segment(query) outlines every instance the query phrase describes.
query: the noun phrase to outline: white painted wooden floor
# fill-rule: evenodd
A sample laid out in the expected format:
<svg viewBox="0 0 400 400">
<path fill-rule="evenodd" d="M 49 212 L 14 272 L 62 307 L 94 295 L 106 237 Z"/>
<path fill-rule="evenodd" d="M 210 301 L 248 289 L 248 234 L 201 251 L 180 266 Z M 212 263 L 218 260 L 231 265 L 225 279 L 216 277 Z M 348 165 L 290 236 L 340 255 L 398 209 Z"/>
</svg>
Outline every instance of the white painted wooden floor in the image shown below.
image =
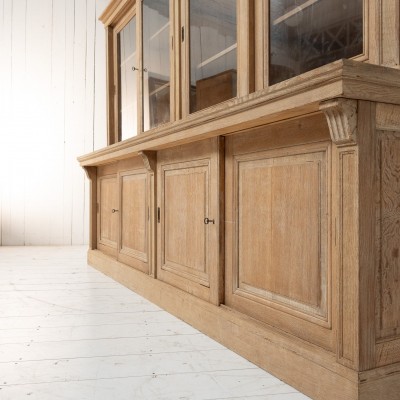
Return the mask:
<svg viewBox="0 0 400 400">
<path fill-rule="evenodd" d="M 95 400 L 218 400 L 226 399 L 307 400 L 305 396 L 146 300 L 88 266 L 86 262 L 86 247 L 0 247 L 0 400 L 54 400 L 58 399 Z"/>
</svg>

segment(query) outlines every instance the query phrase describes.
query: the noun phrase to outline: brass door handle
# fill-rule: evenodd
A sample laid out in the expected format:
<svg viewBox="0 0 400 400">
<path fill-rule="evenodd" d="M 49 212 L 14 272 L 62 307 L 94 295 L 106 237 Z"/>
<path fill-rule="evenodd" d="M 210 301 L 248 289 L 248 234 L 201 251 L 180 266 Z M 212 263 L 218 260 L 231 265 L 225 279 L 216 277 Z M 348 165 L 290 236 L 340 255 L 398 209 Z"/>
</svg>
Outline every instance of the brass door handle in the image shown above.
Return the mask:
<svg viewBox="0 0 400 400">
<path fill-rule="evenodd" d="M 120 211 L 116 209 L 112 209 L 112 213 L 113 213 Z"/>
<path fill-rule="evenodd" d="M 210 223 L 215 224 L 215 220 L 214 219 L 210 220 L 210 219 L 206 217 L 205 219 L 204 217 L 204 224 L 206 224 L 206 225 Z"/>
</svg>

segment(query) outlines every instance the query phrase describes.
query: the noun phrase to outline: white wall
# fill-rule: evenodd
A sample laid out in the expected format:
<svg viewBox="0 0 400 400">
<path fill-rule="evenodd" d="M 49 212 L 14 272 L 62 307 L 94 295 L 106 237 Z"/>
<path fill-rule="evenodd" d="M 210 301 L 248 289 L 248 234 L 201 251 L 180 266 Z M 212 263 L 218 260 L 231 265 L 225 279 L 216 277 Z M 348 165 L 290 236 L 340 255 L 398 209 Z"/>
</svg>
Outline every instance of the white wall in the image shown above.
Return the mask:
<svg viewBox="0 0 400 400">
<path fill-rule="evenodd" d="M 0 245 L 35 245 L 82 244 L 88 241 L 88 182 L 75 157 L 106 145 L 105 52 L 105 32 L 98 18 L 109 0 L 0 0 Z"/>
</svg>

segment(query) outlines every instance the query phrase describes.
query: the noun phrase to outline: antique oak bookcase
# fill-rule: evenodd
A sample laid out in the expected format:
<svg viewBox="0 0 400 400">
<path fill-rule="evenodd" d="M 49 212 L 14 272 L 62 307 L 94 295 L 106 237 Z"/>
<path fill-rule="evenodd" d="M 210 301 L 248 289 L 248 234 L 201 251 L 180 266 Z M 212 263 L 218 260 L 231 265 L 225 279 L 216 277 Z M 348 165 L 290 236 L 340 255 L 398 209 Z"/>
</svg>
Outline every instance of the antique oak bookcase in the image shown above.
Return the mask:
<svg viewBox="0 0 400 400">
<path fill-rule="evenodd" d="M 78 158 L 91 183 L 90 242 L 88 261 L 90 264 L 317 400 L 400 400 L 400 1 L 394 0 L 112 0 L 100 18 L 106 28 L 107 50 L 108 146 Z"/>
</svg>

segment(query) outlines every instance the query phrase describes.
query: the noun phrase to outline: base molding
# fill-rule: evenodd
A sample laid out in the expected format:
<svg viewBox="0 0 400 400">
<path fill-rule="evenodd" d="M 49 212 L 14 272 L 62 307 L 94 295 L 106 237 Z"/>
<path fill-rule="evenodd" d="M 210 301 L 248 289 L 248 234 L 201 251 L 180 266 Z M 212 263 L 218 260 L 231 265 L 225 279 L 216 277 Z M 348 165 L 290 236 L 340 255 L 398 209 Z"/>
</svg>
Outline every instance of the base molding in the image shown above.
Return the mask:
<svg viewBox="0 0 400 400">
<path fill-rule="evenodd" d="M 398 363 L 374 369 L 370 371 L 366 371 L 359 374 L 359 379 L 360 383 L 359 388 L 359 400 L 378 400 L 382 399 L 387 400 L 398 400 L 400 397 L 400 363 Z"/>
<path fill-rule="evenodd" d="M 88 264 L 179 318 L 188 323 L 235 352 L 259 366 L 313 399 L 320 400 L 398 400 L 400 391 L 400 366 L 385 373 L 385 367 L 376 372 L 358 373 L 336 362 L 336 355 L 258 321 L 224 306 L 216 306 L 134 269 L 97 250 L 88 250 Z"/>
</svg>

